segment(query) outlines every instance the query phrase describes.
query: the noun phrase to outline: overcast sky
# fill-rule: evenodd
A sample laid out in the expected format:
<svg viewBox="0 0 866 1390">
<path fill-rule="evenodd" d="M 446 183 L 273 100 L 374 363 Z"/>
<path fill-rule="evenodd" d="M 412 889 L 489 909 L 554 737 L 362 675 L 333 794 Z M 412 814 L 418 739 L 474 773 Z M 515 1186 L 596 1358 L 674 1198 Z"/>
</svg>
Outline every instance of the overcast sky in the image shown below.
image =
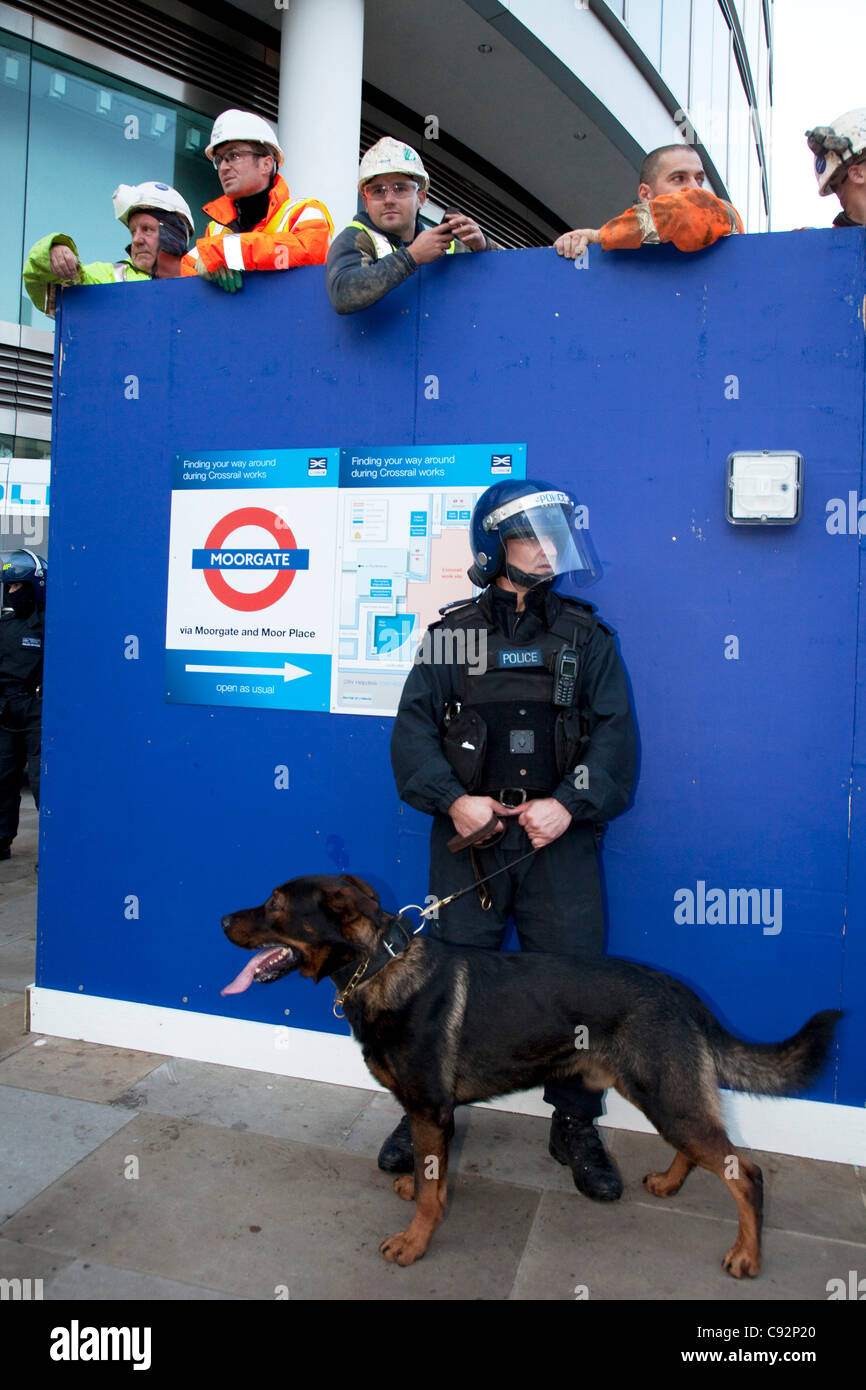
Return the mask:
<svg viewBox="0 0 866 1390">
<path fill-rule="evenodd" d="M 841 208 L 836 196 L 819 198 L 810 154 L 803 133 L 816 125 L 829 125 L 837 116 L 852 108 L 866 106 L 866 0 L 774 0 L 774 96 L 772 126 L 772 229 L 779 232 L 800 226 L 828 226 Z"/>
</svg>

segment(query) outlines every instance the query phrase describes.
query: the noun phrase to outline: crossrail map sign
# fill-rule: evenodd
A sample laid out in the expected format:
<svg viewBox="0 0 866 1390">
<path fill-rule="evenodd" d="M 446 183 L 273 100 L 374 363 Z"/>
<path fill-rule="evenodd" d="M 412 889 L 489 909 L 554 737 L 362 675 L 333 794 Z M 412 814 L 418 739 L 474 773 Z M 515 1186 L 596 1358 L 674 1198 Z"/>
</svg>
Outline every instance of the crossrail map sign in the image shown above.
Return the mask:
<svg viewBox="0 0 866 1390">
<path fill-rule="evenodd" d="M 166 700 L 181 703 L 392 715 L 423 632 L 443 605 L 473 594 L 466 572 L 470 559 L 467 533 L 473 505 L 483 490 L 499 479 L 526 476 L 526 447 L 520 444 L 295 449 L 230 452 L 190 451 L 174 456 L 166 632 Z"/>
</svg>

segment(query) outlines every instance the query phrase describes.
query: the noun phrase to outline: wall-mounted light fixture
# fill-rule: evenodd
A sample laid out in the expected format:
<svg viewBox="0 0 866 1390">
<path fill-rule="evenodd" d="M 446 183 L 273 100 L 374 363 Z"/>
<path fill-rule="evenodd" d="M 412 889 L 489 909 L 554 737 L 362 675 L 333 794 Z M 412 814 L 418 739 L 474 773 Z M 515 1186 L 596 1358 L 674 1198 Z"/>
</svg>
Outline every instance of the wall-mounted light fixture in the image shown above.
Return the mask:
<svg viewBox="0 0 866 1390">
<path fill-rule="evenodd" d="M 726 517 L 732 524 L 780 525 L 797 523 L 802 514 L 803 476 L 803 457 L 799 452 L 763 450 L 735 452 L 728 456 L 727 466 Z"/>
</svg>

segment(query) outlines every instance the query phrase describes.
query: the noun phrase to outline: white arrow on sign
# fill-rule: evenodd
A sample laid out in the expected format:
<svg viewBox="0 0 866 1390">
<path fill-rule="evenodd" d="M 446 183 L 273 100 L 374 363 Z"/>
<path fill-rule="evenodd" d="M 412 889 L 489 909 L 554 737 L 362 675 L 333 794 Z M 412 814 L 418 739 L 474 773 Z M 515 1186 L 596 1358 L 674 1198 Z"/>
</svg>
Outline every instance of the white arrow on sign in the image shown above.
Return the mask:
<svg viewBox="0 0 866 1390">
<path fill-rule="evenodd" d="M 285 683 L 311 674 L 311 672 L 287 662 L 281 667 L 274 668 L 228 667 L 209 665 L 185 664 L 186 672 L 216 674 L 225 675 L 234 674 L 252 676 L 252 675 L 282 677 Z"/>
</svg>

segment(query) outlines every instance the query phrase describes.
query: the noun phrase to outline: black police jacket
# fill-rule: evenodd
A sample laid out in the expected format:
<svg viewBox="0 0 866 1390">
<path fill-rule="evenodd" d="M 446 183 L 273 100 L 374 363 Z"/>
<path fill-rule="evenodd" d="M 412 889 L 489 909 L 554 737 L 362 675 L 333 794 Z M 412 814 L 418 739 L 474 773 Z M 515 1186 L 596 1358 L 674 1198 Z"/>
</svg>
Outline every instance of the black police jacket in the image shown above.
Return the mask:
<svg viewBox="0 0 866 1390">
<path fill-rule="evenodd" d="M 596 619 L 592 605 L 565 600 L 547 588 L 527 594 L 525 611 L 516 613 L 516 595 L 493 585 L 471 603 L 481 628 L 500 633 L 516 646 L 529 645 L 563 615 L 572 610 L 589 630 L 582 643 L 574 704 L 581 710 L 586 736 L 579 761 L 586 769 L 579 788 L 567 771 L 552 794 L 577 821 L 604 822 L 623 812 L 629 802 L 635 775 L 636 739 L 627 683 L 612 631 Z M 391 764 L 400 798 L 424 813 L 444 813 L 467 789 L 454 771 L 443 750 L 447 713 L 461 700 L 466 681 L 478 678 L 467 675 L 465 665 L 437 658 L 436 633 L 450 622 L 447 617 L 443 624 L 432 624 L 420 654 L 433 659 L 418 659 L 406 679 L 391 739 Z"/>
<path fill-rule="evenodd" d="M 33 695 L 42 683 L 44 614 L 36 608 L 26 618 L 20 618 L 11 613 L 0 614 L 0 698 L 7 698 L 14 695 Z"/>
</svg>

